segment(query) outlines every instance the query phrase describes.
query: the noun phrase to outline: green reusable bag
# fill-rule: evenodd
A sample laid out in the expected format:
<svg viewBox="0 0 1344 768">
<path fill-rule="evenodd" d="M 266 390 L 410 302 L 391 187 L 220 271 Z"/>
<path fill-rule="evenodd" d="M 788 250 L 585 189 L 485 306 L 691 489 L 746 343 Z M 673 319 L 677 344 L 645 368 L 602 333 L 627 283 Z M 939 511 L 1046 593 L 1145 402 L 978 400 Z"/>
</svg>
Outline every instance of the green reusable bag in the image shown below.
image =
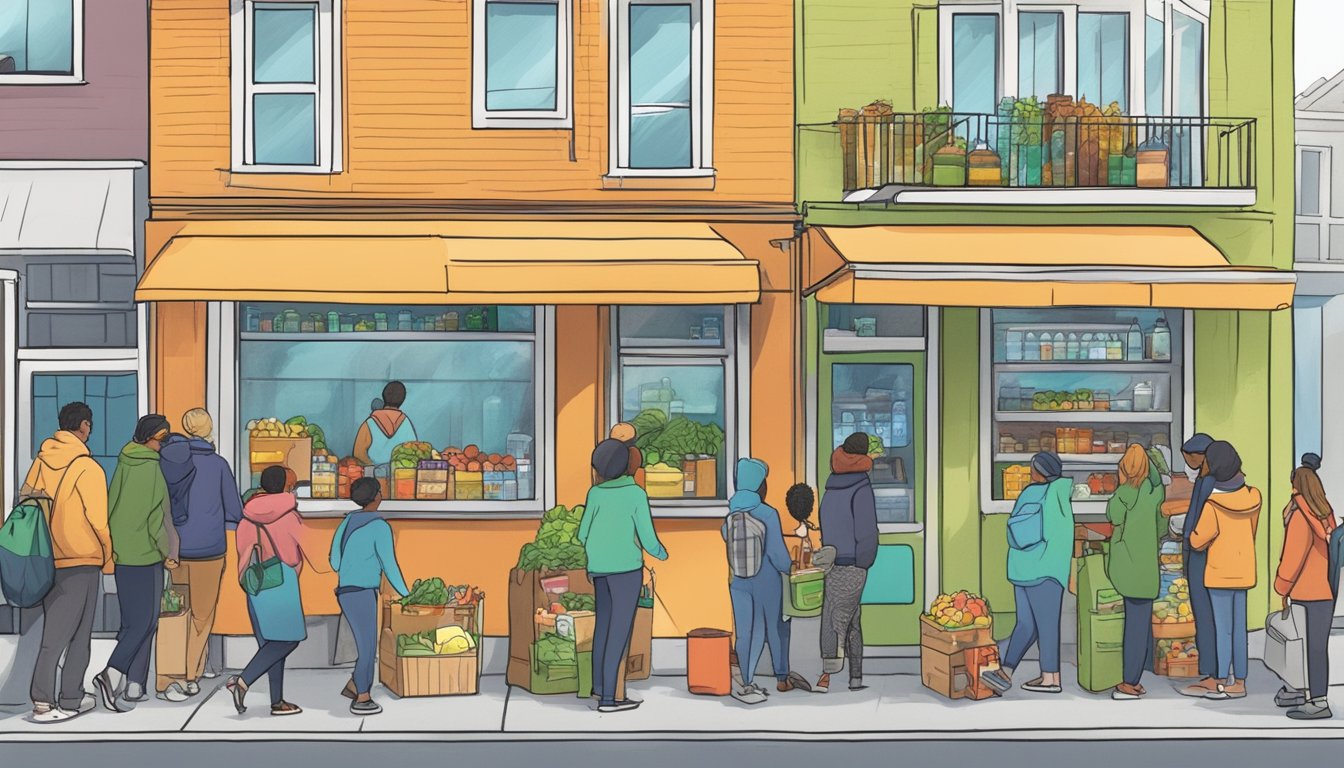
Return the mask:
<svg viewBox="0 0 1344 768">
<path fill-rule="evenodd" d="M 255 524 L 259 531 L 265 535 L 271 546 L 272 554 L 270 558 L 263 559 L 263 553 L 259 542 L 253 546 L 249 561 L 240 579 L 240 585 L 247 594 L 254 597 L 266 590 L 280 586 L 283 581 L 283 564 L 280 559 L 273 539 L 265 525 Z"/>
</svg>

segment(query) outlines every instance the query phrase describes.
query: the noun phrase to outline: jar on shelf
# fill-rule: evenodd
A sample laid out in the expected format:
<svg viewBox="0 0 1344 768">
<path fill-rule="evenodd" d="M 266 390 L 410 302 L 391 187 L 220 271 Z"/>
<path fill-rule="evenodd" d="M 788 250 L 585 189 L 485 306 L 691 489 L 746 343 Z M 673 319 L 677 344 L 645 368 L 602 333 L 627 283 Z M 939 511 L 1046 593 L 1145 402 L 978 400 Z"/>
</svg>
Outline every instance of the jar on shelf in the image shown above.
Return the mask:
<svg viewBox="0 0 1344 768">
<path fill-rule="evenodd" d="M 386 312 L 375 312 L 374 315 L 375 330 L 378 332 L 385 332 L 389 330 L 388 320 L 388 316 Z"/>
</svg>

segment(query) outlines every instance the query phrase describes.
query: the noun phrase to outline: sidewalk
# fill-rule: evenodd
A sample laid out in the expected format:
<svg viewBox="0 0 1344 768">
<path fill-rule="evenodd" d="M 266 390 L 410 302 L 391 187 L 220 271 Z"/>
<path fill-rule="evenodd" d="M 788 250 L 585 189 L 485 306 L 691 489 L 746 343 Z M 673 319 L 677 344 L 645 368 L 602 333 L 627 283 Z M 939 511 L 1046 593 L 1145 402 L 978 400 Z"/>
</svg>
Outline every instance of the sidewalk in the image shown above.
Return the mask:
<svg viewBox="0 0 1344 768">
<path fill-rule="evenodd" d="M 1314 723 L 1290 722 L 1271 700 L 1280 683 L 1255 661 L 1246 700 L 1218 702 L 1181 698 L 1166 679 L 1148 675 L 1144 680 L 1151 694 L 1143 701 L 1118 702 L 1077 689 L 1073 667 L 1064 669 L 1065 692 L 1058 696 L 1036 696 L 1016 690 L 1004 698 L 978 702 L 944 700 L 920 685 L 917 660 L 900 660 L 892 673 L 867 676 L 868 691 L 775 694 L 765 703 L 751 708 L 730 699 L 689 695 L 682 677 L 658 677 L 631 685 L 631 693 L 645 702 L 638 711 L 599 716 L 592 703 L 569 695 L 539 697 L 507 686 L 502 676 L 485 676 L 478 696 L 398 700 L 379 686 L 374 693 L 386 712 L 366 719 L 351 715 L 339 693 L 349 674 L 345 669 L 291 670 L 286 673 L 286 698 L 305 707 L 303 715 L 271 718 L 264 679 L 253 688 L 247 715 L 238 716 L 220 678 L 208 681 L 200 697 L 179 705 L 150 699 L 124 715 L 98 710 L 57 726 L 29 723 L 26 712 L 0 715 L 0 742 L 105 740 L 282 739 L 403 739 L 459 741 L 548 739 L 552 740 L 764 738 L 785 740 L 966 739 L 1182 739 L 1218 737 L 1235 728 L 1239 736 L 1288 737 L 1344 738 L 1344 687 L 1335 687 L 1338 719 Z"/>
</svg>

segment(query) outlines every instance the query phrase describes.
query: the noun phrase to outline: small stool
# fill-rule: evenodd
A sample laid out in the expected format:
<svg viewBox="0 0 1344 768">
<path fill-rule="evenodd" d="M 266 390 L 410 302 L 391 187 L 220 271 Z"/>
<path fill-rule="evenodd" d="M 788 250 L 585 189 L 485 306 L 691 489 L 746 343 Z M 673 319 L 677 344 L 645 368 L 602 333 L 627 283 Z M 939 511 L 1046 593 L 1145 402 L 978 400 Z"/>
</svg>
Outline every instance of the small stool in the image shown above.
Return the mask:
<svg viewBox="0 0 1344 768">
<path fill-rule="evenodd" d="M 731 693 L 731 678 L 729 658 L 731 651 L 731 633 L 722 629 L 700 628 L 687 633 L 687 684 L 690 692 L 697 695 L 726 696 Z"/>
</svg>

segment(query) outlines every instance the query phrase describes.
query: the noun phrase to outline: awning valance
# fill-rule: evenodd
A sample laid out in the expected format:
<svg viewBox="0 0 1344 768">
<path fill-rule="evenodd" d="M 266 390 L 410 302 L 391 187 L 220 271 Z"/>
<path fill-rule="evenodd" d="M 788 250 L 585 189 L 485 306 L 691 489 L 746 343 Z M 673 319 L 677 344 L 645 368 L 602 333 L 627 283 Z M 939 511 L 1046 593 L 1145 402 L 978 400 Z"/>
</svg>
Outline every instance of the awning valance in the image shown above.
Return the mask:
<svg viewBox="0 0 1344 768">
<path fill-rule="evenodd" d="M 1225 308 L 1271 310 L 1292 306 L 1294 274 L 1272 269 L 1231 266 L 1217 249 L 1192 228 L 1175 226 L 911 226 L 814 227 L 809 230 L 806 268 L 809 290 L 825 303 L 840 303 L 991 307 L 1110 306 L 1203 309 Z"/>
<path fill-rule="evenodd" d="M 438 304 L 463 303 L 510 304 L 717 304 L 757 302 L 760 295 L 759 266 L 705 224 L 613 222 L 232 222 L 189 224 L 176 234 L 150 263 L 135 293 L 138 301 L 264 301 Z"/>
</svg>

